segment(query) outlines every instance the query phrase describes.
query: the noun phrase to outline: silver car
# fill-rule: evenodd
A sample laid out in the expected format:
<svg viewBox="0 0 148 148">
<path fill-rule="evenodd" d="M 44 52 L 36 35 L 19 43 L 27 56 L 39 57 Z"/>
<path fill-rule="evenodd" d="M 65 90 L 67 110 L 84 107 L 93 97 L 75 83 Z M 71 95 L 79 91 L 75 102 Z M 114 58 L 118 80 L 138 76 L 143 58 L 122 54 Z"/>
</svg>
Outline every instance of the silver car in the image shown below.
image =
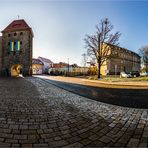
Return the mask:
<svg viewBox="0 0 148 148">
<path fill-rule="evenodd" d="M 121 72 L 120 74 L 120 78 L 123 78 L 121 77 L 126 78 L 131 78 L 132 76 L 131 75 L 126 73 L 127 72 Z"/>
<path fill-rule="evenodd" d="M 144 73 L 140 73 L 140 76 L 148 76 L 148 72 L 142 72 Z"/>
</svg>

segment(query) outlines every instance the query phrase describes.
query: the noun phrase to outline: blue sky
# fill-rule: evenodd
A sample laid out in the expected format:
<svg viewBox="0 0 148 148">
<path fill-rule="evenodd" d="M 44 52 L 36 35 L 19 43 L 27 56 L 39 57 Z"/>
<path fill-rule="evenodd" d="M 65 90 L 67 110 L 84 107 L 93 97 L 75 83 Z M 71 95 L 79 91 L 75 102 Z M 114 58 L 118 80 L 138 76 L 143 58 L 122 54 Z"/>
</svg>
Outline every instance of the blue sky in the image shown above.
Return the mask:
<svg viewBox="0 0 148 148">
<path fill-rule="evenodd" d="M 10 23 L 19 15 L 21 19 L 25 19 L 28 24 L 32 27 L 34 34 L 34 40 L 33 57 L 43 56 L 50 59 L 54 62 L 61 62 L 59 61 L 67 62 L 69 57 L 70 63 L 76 63 L 80 65 L 82 60 L 82 53 L 86 52 L 84 40 L 86 34 L 93 34 L 95 31 L 95 25 L 99 23 L 100 19 L 108 17 L 114 26 L 114 31 L 121 31 L 122 35 L 119 40 L 120 46 L 136 52 L 138 52 L 138 50 L 141 46 L 148 45 L 148 1 L 94 1 L 92 0 L 82 1 L 76 0 L 78 1 L 59 1 L 37 0 L 20 0 L 22 1 L 10 0 L 12 1 L 6 0 L 4 1 L 0 0 L 0 30 L 2 30 Z"/>
</svg>

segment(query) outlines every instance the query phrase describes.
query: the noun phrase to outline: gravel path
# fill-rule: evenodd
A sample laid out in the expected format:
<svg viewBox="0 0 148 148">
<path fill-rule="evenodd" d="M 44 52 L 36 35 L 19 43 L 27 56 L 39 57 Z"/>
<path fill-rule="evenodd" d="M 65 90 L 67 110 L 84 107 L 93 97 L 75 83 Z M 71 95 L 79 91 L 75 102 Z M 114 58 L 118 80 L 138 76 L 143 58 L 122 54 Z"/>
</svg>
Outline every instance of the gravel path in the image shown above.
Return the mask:
<svg viewBox="0 0 148 148">
<path fill-rule="evenodd" d="M 91 100 L 77 95 L 56 87 L 46 82 L 39 78 L 28 77 L 24 79 L 22 78 L 12 79 L 0 79 L 0 147 L 61 147 L 94 147 L 111 146 L 118 147 L 120 146 L 147 147 L 148 137 L 148 110 L 141 110 L 129 108 L 125 108 L 106 104 Z"/>
</svg>

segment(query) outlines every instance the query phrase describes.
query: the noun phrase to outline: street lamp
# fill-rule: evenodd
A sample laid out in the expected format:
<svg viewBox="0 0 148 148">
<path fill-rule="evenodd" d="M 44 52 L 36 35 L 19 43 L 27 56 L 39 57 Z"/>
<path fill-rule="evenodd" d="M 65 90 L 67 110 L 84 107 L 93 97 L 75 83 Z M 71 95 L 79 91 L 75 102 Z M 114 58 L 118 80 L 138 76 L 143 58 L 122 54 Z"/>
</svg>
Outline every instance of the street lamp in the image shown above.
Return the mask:
<svg viewBox="0 0 148 148">
<path fill-rule="evenodd" d="M 68 71 L 67 76 L 69 76 L 69 57 L 68 60 Z"/>
</svg>

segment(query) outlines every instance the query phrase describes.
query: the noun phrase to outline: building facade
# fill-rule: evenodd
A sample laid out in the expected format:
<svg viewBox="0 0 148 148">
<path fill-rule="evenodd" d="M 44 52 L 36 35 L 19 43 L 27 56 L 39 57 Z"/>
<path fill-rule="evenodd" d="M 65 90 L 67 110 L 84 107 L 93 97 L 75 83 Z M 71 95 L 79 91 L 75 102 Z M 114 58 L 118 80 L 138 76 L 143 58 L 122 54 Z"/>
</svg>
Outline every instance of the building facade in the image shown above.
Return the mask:
<svg viewBox="0 0 148 148">
<path fill-rule="evenodd" d="M 33 33 L 31 27 L 30 28 L 23 18 L 22 20 L 15 20 L 6 27 L 2 32 L 2 38 L 0 52 L 0 64 L 1 62 L 0 69 L 0 74 L 3 76 L 14 76 L 20 74 L 21 72 L 23 76 L 28 76 L 32 75 L 32 59 L 33 37 Z"/>
<path fill-rule="evenodd" d="M 108 51 L 109 55 L 108 54 L 109 58 L 105 61 L 101 67 L 101 74 L 104 75 L 112 75 L 116 74 L 114 75 L 121 74 L 119 73 L 123 71 L 127 72 L 136 71 L 140 71 L 140 56 L 136 53 L 121 47 L 113 45 L 108 44 L 109 52 Z"/>
<path fill-rule="evenodd" d="M 53 66 L 53 62 L 49 59 L 41 57 L 36 58 L 38 59 L 44 64 L 43 69 L 43 73 L 48 74 L 48 69 L 52 68 Z"/>
<path fill-rule="evenodd" d="M 88 68 L 86 67 L 81 67 L 76 64 L 69 65 L 68 63 L 60 62 L 58 63 L 54 63 L 52 68 L 49 68 L 48 73 L 48 74 L 53 75 L 63 75 L 74 76 L 87 74 Z"/>
</svg>

